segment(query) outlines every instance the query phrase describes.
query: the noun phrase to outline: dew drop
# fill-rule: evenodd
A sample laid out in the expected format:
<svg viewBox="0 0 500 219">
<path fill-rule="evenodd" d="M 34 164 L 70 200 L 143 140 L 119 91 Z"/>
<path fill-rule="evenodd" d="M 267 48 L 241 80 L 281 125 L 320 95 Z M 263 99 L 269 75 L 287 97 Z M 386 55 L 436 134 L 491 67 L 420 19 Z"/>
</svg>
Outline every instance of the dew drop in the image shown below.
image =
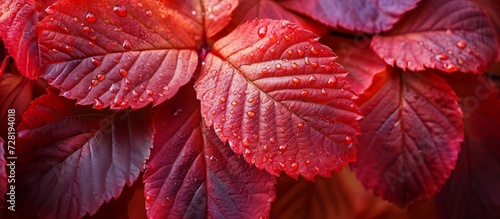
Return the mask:
<svg viewBox="0 0 500 219">
<path fill-rule="evenodd" d="M 306 160 L 305 162 L 307 165 L 311 163 L 311 161 L 310 160 Z"/>
<path fill-rule="evenodd" d="M 148 9 L 149 10 L 145 10 L 147 11 L 145 12 L 147 16 L 152 17 L 153 13 L 152 11 Z"/>
<path fill-rule="evenodd" d="M 255 112 L 251 111 L 249 111 L 248 113 L 247 111 L 247 116 L 251 118 L 253 118 L 255 116 Z"/>
<path fill-rule="evenodd" d="M 88 42 L 89 46 L 93 47 L 95 44 L 94 42 L 89 42 L 91 41 Z"/>
<path fill-rule="evenodd" d="M 246 101 L 249 103 L 253 103 L 254 101 L 254 99 L 252 98 L 250 98 Z"/>
<path fill-rule="evenodd" d="M 153 202 L 151 196 L 146 196 L 145 199 L 147 203 L 152 203 Z"/>
<path fill-rule="evenodd" d="M 106 77 L 106 75 L 102 74 L 98 74 L 96 77 L 99 82 L 102 82 Z"/>
<path fill-rule="evenodd" d="M 293 77 L 292 79 L 293 83 L 297 84 L 300 83 L 301 80 L 299 78 Z"/>
<path fill-rule="evenodd" d="M 72 51 L 73 49 L 73 47 L 68 45 L 64 47 L 66 48 L 65 49 L 68 51 Z"/>
<path fill-rule="evenodd" d="M 268 28 L 267 25 L 265 26 L 263 26 L 258 29 L 258 33 L 259 37 L 260 37 L 262 38 L 266 36 Z"/>
<path fill-rule="evenodd" d="M 292 62 L 291 65 L 292 69 L 297 69 L 298 68 L 298 64 L 297 64 L 294 62 Z"/>
<path fill-rule="evenodd" d="M 310 49 L 311 54 L 316 55 L 319 53 L 315 48 L 313 45 Z"/>
<path fill-rule="evenodd" d="M 312 62 L 311 65 L 313 68 L 317 68 L 318 67 L 318 63 L 316 62 Z"/>
<path fill-rule="evenodd" d="M 291 170 L 294 171 L 298 169 L 298 163 L 297 162 L 293 162 L 291 165 Z"/>
<path fill-rule="evenodd" d="M 298 128 L 301 129 L 304 127 L 304 123 L 303 122 L 299 122 L 297 125 Z"/>
<path fill-rule="evenodd" d="M 301 57 L 304 55 L 304 51 L 300 49 L 297 49 L 298 56 Z"/>
<path fill-rule="evenodd" d="M 246 148 L 244 151 L 244 156 L 247 157 L 251 156 L 252 155 L 252 151 L 250 149 Z"/>
<path fill-rule="evenodd" d="M 119 26 L 115 26 L 114 31 L 119 32 L 120 32 L 124 30 Z"/>
<path fill-rule="evenodd" d="M 128 75 L 128 71 L 124 69 L 120 69 L 119 72 L 122 77 L 126 77 Z"/>
<path fill-rule="evenodd" d="M 327 86 L 331 88 L 335 87 L 337 85 L 337 81 L 336 77 L 331 77 L 333 78 L 329 78 L 329 80 L 327 82 Z"/>
<path fill-rule="evenodd" d="M 285 34 L 284 35 L 284 39 L 287 41 L 291 40 L 291 37 Z"/>
<path fill-rule="evenodd" d="M 94 99 L 93 104 L 93 108 L 98 109 L 102 109 L 104 105 L 104 104 L 101 100 L 97 99 Z"/>
<path fill-rule="evenodd" d="M 324 97 L 325 96 L 327 95 L 327 91 L 323 88 L 322 88 L 321 93 Z"/>
<path fill-rule="evenodd" d="M 275 139 L 274 138 L 270 138 L 269 141 L 271 144 L 275 144 Z"/>
<path fill-rule="evenodd" d="M 232 106 L 236 106 L 237 105 L 237 101 L 232 101 L 231 104 Z"/>
<path fill-rule="evenodd" d="M 287 151 L 287 147 L 289 147 L 285 144 L 286 145 L 280 145 L 278 148 L 279 152 L 282 153 L 286 152 Z"/>
<path fill-rule="evenodd" d="M 286 164 L 282 162 L 279 162 L 280 167 L 281 169 L 285 169 L 286 168 Z"/>
<path fill-rule="evenodd" d="M 288 50 L 287 53 L 289 55 L 293 55 L 294 51 L 292 50 Z"/>
<path fill-rule="evenodd" d="M 121 17 L 123 17 L 127 16 L 127 12 L 126 8 L 122 5 L 116 5 L 115 7 L 114 5 L 113 12 L 116 14 Z"/>
<path fill-rule="evenodd" d="M 263 151 L 268 152 L 269 151 L 269 147 L 266 145 L 263 146 Z"/>
<path fill-rule="evenodd" d="M 128 40 L 124 40 L 123 44 L 122 45 L 126 50 L 130 50 L 131 49 L 131 45 L 129 41 Z"/>
<path fill-rule="evenodd" d="M 279 70 L 282 68 L 282 65 L 279 63 L 275 65 L 276 69 Z"/>
<path fill-rule="evenodd" d="M 221 96 L 220 100 L 223 104 L 224 103 L 227 101 L 226 98 L 222 97 Z"/>
<path fill-rule="evenodd" d="M 266 74 L 270 73 L 268 72 L 270 71 L 266 68 L 263 68 L 261 71 L 261 73 Z"/>
<path fill-rule="evenodd" d="M 311 75 L 309 79 L 309 82 L 313 83 L 318 79 L 313 75 Z"/>
<path fill-rule="evenodd" d="M 86 21 L 90 23 L 94 23 L 97 19 L 96 15 L 92 12 L 89 11 L 85 16 Z"/>
<path fill-rule="evenodd" d="M 57 53 L 58 53 L 58 50 L 56 49 L 52 49 L 52 52 Z"/>
<path fill-rule="evenodd" d="M 448 71 L 453 72 L 457 71 L 457 69 L 456 65 L 455 65 L 451 63 L 447 64 L 446 63 L 445 67 Z"/>
<path fill-rule="evenodd" d="M 440 53 L 435 56 L 436 60 L 440 61 L 443 60 L 447 60 L 448 58 L 448 56 L 444 53 Z"/>
<path fill-rule="evenodd" d="M 149 96 L 153 96 L 154 93 L 150 90 L 145 90 L 146 94 Z"/>
<path fill-rule="evenodd" d="M 272 43 L 276 43 L 277 41 L 277 39 L 275 35 L 273 33 L 273 35 L 269 37 L 270 42 Z"/>
<path fill-rule="evenodd" d="M 79 22 L 79 19 L 76 17 L 74 17 L 73 20 L 76 24 L 77 23 Z"/>
<path fill-rule="evenodd" d="M 353 141 L 352 137 L 350 136 L 346 136 L 345 139 L 345 144 L 348 145 L 352 143 Z"/>
<path fill-rule="evenodd" d="M 461 49 L 462 49 L 466 48 L 467 44 L 465 41 L 458 41 L 456 44 L 457 47 Z"/>
<path fill-rule="evenodd" d="M 308 96 L 309 92 L 307 90 L 303 90 L 300 95 L 303 97 L 304 97 Z"/>
</svg>

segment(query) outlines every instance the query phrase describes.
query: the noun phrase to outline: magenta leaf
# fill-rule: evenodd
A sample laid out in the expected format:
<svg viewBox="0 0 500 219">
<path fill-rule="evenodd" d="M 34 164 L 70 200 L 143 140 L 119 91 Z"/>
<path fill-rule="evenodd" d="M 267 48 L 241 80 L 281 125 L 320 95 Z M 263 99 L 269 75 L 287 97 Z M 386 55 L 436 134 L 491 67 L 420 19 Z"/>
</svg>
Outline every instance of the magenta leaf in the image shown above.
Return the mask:
<svg viewBox="0 0 500 219">
<path fill-rule="evenodd" d="M 196 100 L 195 93 L 190 85 L 182 89 L 174 99 L 163 104 L 155 111 L 155 123 L 156 133 L 151 157 L 146 164 L 147 168 L 144 176 L 146 203 L 149 218 L 250 218 L 262 216 L 269 217 L 271 203 L 275 197 L 275 188 L 276 178 L 267 173 L 249 165 L 242 159 L 237 157 L 229 147 L 221 142 L 213 131 L 208 129 L 202 122 L 199 107 L 199 101 Z"/>
<path fill-rule="evenodd" d="M 1 193 L 0 197 L 0 210 L 4 208 L 6 205 L 5 193 L 6 195 L 8 191 L 8 182 L 7 173 L 6 171 L 8 167 L 6 165 L 7 163 L 5 157 L 4 148 L 6 144 L 2 137 L 0 137 L 0 195 Z"/>
<path fill-rule="evenodd" d="M 278 1 L 285 7 L 311 17 L 316 20 L 335 28 L 339 26 L 349 30 L 353 30 L 373 33 L 377 33 L 388 30 L 398 21 L 404 13 L 414 8 L 420 0 L 387 0 L 365 1 L 343 1 L 321 0 L 284 0 L 286 1 Z"/>
<path fill-rule="evenodd" d="M 17 151 L 19 155 L 16 168 L 16 186 L 21 209 L 28 210 L 43 218 L 80 218 L 88 213 L 93 215 L 104 201 L 108 201 L 112 198 L 117 198 L 125 185 L 131 185 L 138 176 L 146 159 L 149 155 L 152 144 L 153 129 L 152 116 L 149 108 L 133 111 L 128 110 L 115 112 L 107 110 L 96 111 L 86 106 L 75 106 L 75 101 L 68 100 L 49 90 L 49 94 L 42 96 L 34 101 L 29 109 L 23 116 L 23 120 L 19 127 Z"/>
<path fill-rule="evenodd" d="M 421 71 L 426 68 L 437 69 L 447 72 L 453 72 L 457 71 L 464 72 L 481 73 L 496 58 L 497 52 L 494 34 L 486 14 L 474 4 L 464 0 L 451 1 L 446 0 L 425 1 L 415 10 L 407 14 L 399 24 L 389 32 L 383 35 L 378 35 L 373 38 L 371 46 L 377 54 L 389 64 L 413 71 Z"/>
<path fill-rule="evenodd" d="M 346 79 L 351 85 L 353 89 L 357 94 L 361 94 L 371 85 L 374 75 L 383 71 L 385 71 L 387 66 L 384 61 L 379 58 L 369 47 L 370 39 L 363 37 L 356 37 L 351 39 L 342 37 L 328 35 L 320 40 L 330 47 L 338 56 L 337 62 L 343 66 L 349 73 L 346 77 Z"/>
<path fill-rule="evenodd" d="M 134 1 L 126 2 L 115 0 L 104 3 L 87 4 L 80 6 L 68 3 L 57 3 L 46 9 L 49 14 L 40 24 L 39 33 L 41 60 L 44 67 L 43 76 L 53 86 L 60 89 L 63 96 L 72 99 L 78 99 L 78 104 L 86 105 L 91 104 L 98 109 L 110 106 L 112 109 L 133 108 L 141 108 L 152 102 L 155 106 L 172 97 L 180 87 L 190 80 L 197 66 L 198 58 L 196 52 L 197 39 L 201 37 L 201 27 L 196 16 L 192 16 L 189 3 L 178 2 L 166 5 L 156 1 Z"/>
<path fill-rule="evenodd" d="M 353 165 L 356 175 L 368 189 L 373 189 L 374 194 L 401 206 L 405 206 L 417 200 L 428 200 L 443 186 L 455 165 L 463 136 L 462 114 L 457 102 L 457 97 L 444 80 L 432 72 L 413 73 L 403 72 L 397 69 L 388 69 L 388 71 L 379 74 L 375 77 L 372 86 L 361 95 L 358 103 L 365 118 L 360 122 L 362 134 L 359 138 L 358 159 Z"/>
<path fill-rule="evenodd" d="M 348 162 L 354 160 L 356 155 L 356 136 L 359 132 L 358 121 L 361 117 L 359 111 L 353 100 L 357 98 L 345 78 L 347 72 L 335 62 L 335 55 L 328 47 L 317 43 L 318 37 L 311 32 L 301 29 L 287 21 L 267 20 L 256 20 L 241 26 L 226 37 L 216 42 L 211 53 L 207 57 L 196 85 L 197 97 L 201 102 L 201 112 L 209 126 L 213 127 L 223 142 L 228 142 L 237 155 L 243 154 L 246 161 L 277 176 L 282 169 L 289 175 L 295 178 L 300 174 L 312 181 L 316 174 L 329 176 L 332 170 L 339 170 Z"/>
<path fill-rule="evenodd" d="M 1 132 L 0 137 L 6 139 L 7 139 L 7 132 L 3 131 L 8 129 L 8 124 L 9 110 L 14 110 L 15 120 L 15 124 L 14 128 L 17 128 L 17 126 L 21 121 L 22 114 L 27 110 L 30 105 L 30 103 L 33 99 L 33 82 L 19 74 L 5 73 L 0 80 L 0 90 L 3 92 L 0 92 L 0 128 Z"/>
<path fill-rule="evenodd" d="M 482 76 L 453 74 L 452 77 L 446 76 L 447 80 L 461 98 L 461 107 L 464 112 L 465 140 L 462 144 L 462 149 L 455 168 L 446 184 L 436 198 L 436 207 L 439 218 L 455 218 L 459 219 L 472 218 L 497 218 L 499 214 L 500 204 L 500 186 L 500 148 L 498 147 L 500 140 L 500 115 L 497 110 L 500 109 L 500 102 L 496 97 L 499 91 L 491 81 Z"/>
<path fill-rule="evenodd" d="M 36 29 L 40 18 L 44 18 L 45 14 L 41 13 L 35 9 L 36 2 L 32 0 L 5 0 L 0 2 L 0 36 L 4 42 L 10 56 L 14 57 L 16 65 L 20 72 L 25 76 L 31 79 L 35 79 L 38 77 L 39 59 L 39 49 L 37 41 L 38 37 Z M 53 1 L 37 1 L 43 5 Z"/>
</svg>

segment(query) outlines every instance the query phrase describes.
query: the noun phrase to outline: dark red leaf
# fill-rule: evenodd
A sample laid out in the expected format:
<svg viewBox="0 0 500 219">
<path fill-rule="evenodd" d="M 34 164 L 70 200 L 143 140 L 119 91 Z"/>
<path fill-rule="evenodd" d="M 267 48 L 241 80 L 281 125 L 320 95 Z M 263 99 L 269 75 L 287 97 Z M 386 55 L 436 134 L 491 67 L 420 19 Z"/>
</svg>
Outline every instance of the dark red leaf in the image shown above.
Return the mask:
<svg viewBox="0 0 500 219">
<path fill-rule="evenodd" d="M 476 3 L 481 9 L 485 11 L 490 19 L 492 25 L 495 33 L 496 39 L 497 50 L 498 50 L 496 61 L 500 63 L 500 13 L 498 13 L 500 10 L 500 1 L 494 0 L 473 0 L 472 2 Z"/>
<path fill-rule="evenodd" d="M 351 30 L 355 30 L 372 33 L 377 33 L 388 30 L 398 21 L 404 13 L 414 8 L 420 0 L 387 0 L 365 1 L 343 1 L 321 0 L 287 0 L 279 2 L 281 5 L 294 11 L 304 14 L 332 27 L 336 28 L 339 26 Z"/>
<path fill-rule="evenodd" d="M 357 94 L 361 94 L 369 87 L 372 82 L 374 75 L 386 70 L 386 65 L 369 47 L 371 40 L 365 35 L 356 35 L 353 39 L 328 35 L 320 40 L 331 48 L 338 56 L 337 62 L 343 66 L 349 73 L 346 77 L 346 79 L 351 85 Z"/>
<path fill-rule="evenodd" d="M 371 45 L 375 52 L 389 64 L 413 71 L 421 71 L 425 68 L 433 68 L 448 72 L 453 72 L 457 71 L 464 72 L 481 73 L 495 59 L 497 52 L 494 35 L 486 14 L 474 4 L 464 0 L 425 0 L 417 9 L 407 14 L 395 28 L 382 36 L 378 35 L 373 38 Z"/>
<path fill-rule="evenodd" d="M 280 1 L 264 0 L 246 0 L 240 2 L 238 6 L 234 11 L 232 15 L 232 19 L 228 27 L 229 32 L 226 32 L 224 36 L 226 35 L 240 25 L 246 22 L 252 21 L 256 19 L 266 19 L 287 20 L 297 24 L 303 28 L 313 31 L 317 34 L 321 35 L 327 32 L 327 27 L 319 23 L 288 10 L 281 5 L 280 6 Z"/>
<path fill-rule="evenodd" d="M 462 144 L 462 151 L 457 162 L 455 170 L 452 173 L 447 183 L 442 190 L 437 196 L 436 203 L 439 218 L 483 218 L 488 219 L 498 218 L 500 206 L 500 164 L 500 115 L 498 111 L 500 108 L 500 102 L 496 97 L 499 91 L 491 81 L 482 76 L 454 74 L 453 77 L 445 76 L 447 80 L 461 98 L 461 107 L 464 112 L 465 140 Z"/>
<path fill-rule="evenodd" d="M 455 165 L 460 148 L 460 143 L 463 139 L 463 125 L 461 121 L 462 115 L 457 102 L 457 97 L 445 81 L 432 72 L 415 73 L 411 72 L 403 72 L 397 69 L 390 69 L 375 76 L 373 85 L 359 98 L 360 109 L 365 117 L 360 123 L 362 134 L 359 138 L 358 161 L 353 166 L 357 176 L 368 189 L 373 189 L 375 194 L 400 206 L 405 206 L 415 201 L 430 199 L 445 183 Z"/>
<path fill-rule="evenodd" d="M 41 60 L 44 67 L 43 76 L 52 85 L 62 90 L 61 95 L 71 99 L 78 99 L 78 104 L 93 104 L 95 108 L 110 107 L 114 109 L 131 108 L 141 108 L 152 102 L 156 105 L 172 97 L 180 87 L 190 80 L 197 66 L 198 58 L 196 52 L 196 45 L 201 36 L 202 29 L 197 17 L 191 15 L 192 8 L 189 2 L 176 1 L 166 5 L 153 0 L 143 1 L 123 1 L 113 0 L 91 4 L 75 5 L 68 3 L 58 3 L 45 10 L 50 14 L 41 23 L 39 27 Z"/>
<path fill-rule="evenodd" d="M 31 0 L 7 0 L 0 2 L 0 36 L 3 40 L 7 49 L 8 49 L 10 56 L 14 57 L 16 65 L 20 72 L 25 76 L 31 79 L 36 79 L 39 74 L 38 70 L 39 66 L 39 49 L 37 41 L 38 39 L 36 28 L 41 17 L 42 19 L 45 15 L 36 10 L 36 4 L 47 4 L 53 1 L 38 1 L 38 2 Z"/>
<path fill-rule="evenodd" d="M 0 209 L 3 209 L 6 205 L 6 200 L 4 195 L 7 194 L 8 188 L 8 181 L 6 169 L 7 168 L 6 164 L 7 164 L 5 157 L 4 149 L 5 145 L 5 142 L 1 136 L 0 139 L 0 195 Z"/>
<path fill-rule="evenodd" d="M 268 217 L 271 206 L 270 202 L 274 201 L 275 193 L 274 185 L 276 181 L 274 177 L 249 165 L 242 159 L 237 157 L 229 147 L 221 142 L 212 130 L 208 129 L 202 122 L 198 103 L 191 85 L 182 89 L 175 98 L 159 107 L 155 112 L 155 122 L 156 134 L 151 157 L 147 164 L 147 168 L 144 178 L 145 185 L 146 205 L 149 217 L 154 218 L 256 218 L 260 216 Z"/>
<path fill-rule="evenodd" d="M 342 166 L 356 158 L 356 136 L 359 132 L 358 121 L 361 117 L 359 111 L 353 100 L 357 98 L 347 81 L 344 79 L 347 72 L 335 62 L 335 55 L 328 47 L 317 43 L 318 37 L 311 32 L 301 29 L 287 21 L 256 20 L 239 27 L 231 34 L 215 43 L 212 52 L 207 57 L 196 85 L 197 95 L 202 104 L 201 111 L 208 126 L 212 125 L 223 142 L 228 142 L 237 155 L 243 154 L 246 161 L 277 176 L 282 169 L 289 175 L 295 178 L 300 174 L 312 181 L 316 174 L 329 176 L 332 170 L 341 170 Z"/>
<path fill-rule="evenodd" d="M 205 0 L 201 2 L 203 3 L 203 7 L 206 11 L 205 13 L 204 20 L 205 28 L 207 37 L 211 37 L 228 25 L 231 20 L 232 13 L 239 4 L 239 0 Z"/>
<path fill-rule="evenodd" d="M 116 112 L 105 110 L 97 111 L 85 106 L 75 106 L 75 101 L 68 100 L 51 91 L 34 101 L 29 109 L 23 116 L 23 122 L 19 125 L 18 142 L 16 150 L 19 155 L 16 168 L 16 187 L 20 204 L 20 210 L 38 215 L 44 218 L 80 218 L 88 213 L 93 214 L 106 201 L 118 197 L 125 184 L 131 185 L 138 176 L 147 157 L 149 156 L 153 132 L 152 116 L 149 108 L 142 109 L 137 111 L 120 111 Z"/>
<path fill-rule="evenodd" d="M 30 105 L 30 103 L 33 99 L 33 89 L 34 83 L 21 75 L 16 74 L 6 73 L 0 80 L 0 128 L 1 132 L 0 137 L 6 139 L 7 139 L 7 132 L 3 131 L 8 129 L 8 110 L 15 110 L 15 124 L 14 128 L 17 128 L 17 126 L 21 121 L 21 117 L 23 113 L 27 110 Z"/>
</svg>

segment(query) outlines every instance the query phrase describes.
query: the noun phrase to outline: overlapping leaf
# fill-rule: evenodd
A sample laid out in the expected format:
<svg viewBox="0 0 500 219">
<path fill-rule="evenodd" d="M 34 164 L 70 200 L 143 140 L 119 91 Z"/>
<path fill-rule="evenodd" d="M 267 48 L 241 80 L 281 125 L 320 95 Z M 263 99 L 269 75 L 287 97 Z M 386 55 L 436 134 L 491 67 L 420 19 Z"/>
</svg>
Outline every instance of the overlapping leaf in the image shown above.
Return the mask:
<svg viewBox="0 0 500 219">
<path fill-rule="evenodd" d="M 457 97 L 445 81 L 432 72 L 413 73 L 403 72 L 397 69 L 390 69 L 375 76 L 373 85 L 359 98 L 360 109 L 365 117 L 360 123 L 363 135 L 359 137 L 358 160 L 352 165 L 358 177 L 368 189 L 373 189 L 375 194 L 400 206 L 405 206 L 417 200 L 426 200 L 432 197 L 445 183 L 455 165 L 460 148 L 460 143 L 463 139 L 463 125 L 461 121 L 462 115 L 457 102 Z"/>
<path fill-rule="evenodd" d="M 232 13 L 239 4 L 239 0 L 224 0 L 220 1 L 206 0 L 202 1 L 204 10 L 206 9 L 204 20 L 205 28 L 207 37 L 211 37 L 217 33 L 225 27 L 231 20 Z"/>
<path fill-rule="evenodd" d="M 388 30 L 398 21 L 404 13 L 414 8 L 420 0 L 397 0 L 355 1 L 307 0 L 287 0 L 279 2 L 285 7 L 311 17 L 323 23 L 335 28 L 339 26 L 350 30 L 354 30 L 372 33 L 377 33 Z"/>
<path fill-rule="evenodd" d="M 144 178 L 145 185 L 146 205 L 149 217 L 154 218 L 253 218 L 261 216 L 268 217 L 270 209 L 270 202 L 274 200 L 275 195 L 274 186 L 276 179 L 267 173 L 249 165 L 242 159 L 237 157 L 229 147 L 221 142 L 212 130 L 210 130 L 203 124 L 199 108 L 199 103 L 191 86 L 183 88 L 176 97 L 167 103 L 161 105 L 155 112 L 155 126 L 157 131 L 152 152 L 151 158 L 147 163 L 147 168 Z"/>
<path fill-rule="evenodd" d="M 12 108 L 15 112 L 15 118 L 16 122 L 14 127 L 17 128 L 17 124 L 21 121 L 21 117 L 23 113 L 27 110 L 33 98 L 33 82 L 29 80 L 21 75 L 9 73 L 5 73 L 0 80 L 0 128 L 1 132 L 0 137 L 7 139 L 7 132 L 3 131 L 8 129 L 8 110 Z"/>
<path fill-rule="evenodd" d="M 287 21 L 257 20 L 241 26 L 228 36 L 216 42 L 212 51 L 207 57 L 196 85 L 197 96 L 201 103 L 201 111 L 208 125 L 213 126 L 218 135 L 224 142 L 228 142 L 237 155 L 242 154 L 247 161 L 276 175 L 283 170 L 289 175 L 296 178 L 300 174 L 311 181 L 317 173 L 328 177 L 332 170 L 340 170 L 347 162 L 355 159 L 357 142 L 355 136 L 360 132 L 357 120 L 361 118 L 359 111 L 353 100 L 356 96 L 345 79 L 346 71 L 335 62 L 335 55 L 329 48 L 317 43 L 318 37 L 311 32 L 301 29 Z"/>
<path fill-rule="evenodd" d="M 407 14 L 397 26 L 386 34 L 374 36 L 371 46 L 375 52 L 390 65 L 396 65 L 401 68 L 419 72 L 425 68 L 433 68 L 448 72 L 467 72 L 480 73 L 496 58 L 497 52 L 494 35 L 486 14 L 474 4 L 464 0 L 451 1 L 447 0 L 426 0 L 417 9 Z"/>
<path fill-rule="evenodd" d="M 197 66 L 196 45 L 201 38 L 202 29 L 198 15 L 190 13 L 197 10 L 188 2 L 176 1 L 166 4 L 155 1 L 124 1 L 114 0 L 105 2 L 97 2 L 90 4 L 76 5 L 68 3 L 57 3 L 45 10 L 50 14 L 40 24 L 39 37 L 41 61 L 44 66 L 43 76 L 52 85 L 62 90 L 62 95 L 68 98 L 77 99 L 79 104 L 93 104 L 95 108 L 109 107 L 116 109 L 131 107 L 140 108 L 152 102 L 156 105 L 173 96 L 179 88 L 190 80 Z"/>
<path fill-rule="evenodd" d="M 16 168 L 16 196 L 19 201 L 19 210 L 28 210 L 44 218 L 80 218 L 88 213 L 93 215 L 104 201 L 109 201 L 112 197 L 117 198 L 125 184 L 131 185 L 138 176 L 149 153 L 152 142 L 153 128 L 151 111 L 147 108 L 131 112 L 127 111 L 115 112 L 105 110 L 97 111 L 84 106 L 75 106 L 75 101 L 68 100 L 51 91 L 34 101 L 29 109 L 23 116 L 23 121 L 19 127 L 17 150 L 18 157 Z"/>
<path fill-rule="evenodd" d="M 370 40 L 367 36 L 363 35 L 356 36 L 351 39 L 349 38 L 339 37 L 329 35 L 320 39 L 327 45 L 339 56 L 337 60 L 349 73 L 346 77 L 346 79 L 351 85 L 356 93 L 360 94 L 364 92 L 364 90 L 368 88 L 372 82 L 374 75 L 386 70 L 386 64 L 369 48 Z"/>
<path fill-rule="evenodd" d="M 463 75 L 453 75 L 453 77 L 446 77 L 447 80 L 461 98 L 461 107 L 464 112 L 465 140 L 462 144 L 462 150 L 455 168 L 446 184 L 437 196 L 436 203 L 437 210 L 439 218 L 498 218 L 500 205 L 500 186 L 500 150 L 499 146 L 500 138 L 500 115 L 498 111 L 500 108 L 500 103 L 496 98 L 498 91 L 494 84 L 483 76 Z"/>
<path fill-rule="evenodd" d="M 17 67 L 22 74 L 30 79 L 34 79 L 38 77 L 39 59 L 39 50 L 37 40 L 38 38 L 36 28 L 40 18 L 44 18 L 45 14 L 36 10 L 36 4 L 44 5 L 48 5 L 54 1 L 50 0 L 46 1 L 22 0 L 6 0 L 1 2 L 0 3 L 0 36 L 4 42 L 11 56 L 14 57 Z"/>
</svg>

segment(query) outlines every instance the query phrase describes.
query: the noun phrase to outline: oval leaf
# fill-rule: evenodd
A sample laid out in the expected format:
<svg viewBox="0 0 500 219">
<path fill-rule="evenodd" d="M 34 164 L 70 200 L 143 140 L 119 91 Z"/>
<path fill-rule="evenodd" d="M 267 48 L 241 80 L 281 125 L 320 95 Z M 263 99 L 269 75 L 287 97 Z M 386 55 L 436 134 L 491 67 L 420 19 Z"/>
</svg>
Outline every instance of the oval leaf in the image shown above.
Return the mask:
<svg viewBox="0 0 500 219">
<path fill-rule="evenodd" d="M 16 187 L 21 208 L 25 213 L 36 214 L 43 218 L 80 218 L 89 213 L 93 215 L 104 202 L 118 197 L 125 184 L 131 185 L 138 176 L 149 153 L 152 145 L 153 126 L 151 113 L 149 108 L 131 112 L 127 111 L 114 112 L 110 111 L 97 111 L 84 106 L 75 106 L 75 102 L 58 96 L 52 90 L 47 94 L 34 101 L 28 111 L 24 114 L 22 122 L 19 126 L 17 150 L 18 157 L 16 169 Z"/>
<path fill-rule="evenodd" d="M 463 139 L 463 125 L 461 121 L 462 115 L 457 102 L 457 97 L 445 81 L 432 72 L 414 73 L 401 72 L 397 69 L 390 69 L 375 76 L 373 85 L 361 95 L 359 101 L 364 118 L 360 123 L 363 135 L 359 137 L 358 161 L 352 164 L 357 176 L 368 189 L 373 189 L 375 194 L 400 206 L 405 206 L 417 200 L 426 200 L 432 197 L 446 181 L 455 165 L 460 148 L 460 143 Z"/>
<path fill-rule="evenodd" d="M 401 17 L 404 13 L 414 8 L 420 0 L 387 0 L 365 1 L 343 1 L 321 0 L 287 0 L 279 2 L 285 7 L 311 17 L 316 20 L 335 28 L 339 26 L 347 29 L 372 33 L 378 33 L 390 29 Z"/>
<path fill-rule="evenodd" d="M 374 37 L 371 45 L 375 52 L 390 65 L 396 65 L 401 68 L 413 71 L 421 71 L 425 68 L 433 68 L 448 72 L 453 72 L 457 71 L 464 72 L 481 73 L 496 58 L 497 50 L 495 46 L 494 34 L 486 14 L 474 4 L 464 0 L 452 1 L 444 0 L 425 1 L 415 10 L 407 14 L 395 28 L 382 36 L 378 35 Z"/>
<path fill-rule="evenodd" d="M 159 107 L 155 112 L 155 126 L 157 131 L 152 152 L 151 159 L 146 163 L 147 169 L 144 176 L 146 203 L 149 217 L 154 218 L 258 218 L 259 216 L 268 217 L 271 206 L 270 202 L 274 200 L 276 178 L 247 164 L 243 159 L 236 157 L 229 147 L 221 142 L 212 130 L 208 129 L 202 122 L 199 107 L 199 103 L 191 86 L 183 88 L 175 98 Z"/>
<path fill-rule="evenodd" d="M 186 84 L 191 78 L 196 68 L 198 60 L 196 52 L 196 38 L 200 38 L 202 29 L 196 18 L 180 12 L 189 8 L 174 4 L 168 6 L 154 1 L 130 2 L 123 4 L 119 1 L 109 1 L 105 3 L 87 4 L 83 7 L 67 3 L 58 3 L 45 10 L 50 14 L 41 22 L 39 30 L 40 35 L 39 40 L 42 63 L 44 67 L 43 76 L 53 86 L 62 90 L 62 95 L 71 99 L 78 99 L 78 104 L 86 105 L 93 104 L 95 108 L 110 107 L 114 109 L 120 109 L 129 107 L 136 108 L 141 108 L 152 102 L 156 105 L 172 97 L 182 85 Z"/>
<path fill-rule="evenodd" d="M 276 175 L 283 170 L 288 174 L 296 178 L 300 174 L 311 181 L 317 173 L 324 176 L 329 176 L 332 170 L 340 170 L 347 162 L 355 159 L 356 151 L 356 135 L 360 132 L 357 120 L 361 118 L 359 111 L 353 100 L 356 96 L 345 79 L 346 71 L 335 62 L 335 54 L 327 47 L 317 43 L 318 37 L 311 32 L 301 29 L 287 21 L 256 20 L 239 27 L 231 34 L 215 43 L 212 53 L 208 55 L 196 85 L 197 96 L 201 101 L 201 111 L 208 125 L 213 125 L 219 136 L 224 142 L 228 141 L 237 155 L 243 154 L 247 161 Z"/>
<path fill-rule="evenodd" d="M 465 140 L 462 144 L 462 149 L 455 168 L 446 184 L 436 198 L 436 209 L 440 218 L 455 218 L 459 219 L 474 218 L 487 218 L 489 219 L 498 218 L 500 206 L 500 186 L 500 148 L 498 143 L 500 142 L 500 115 L 497 110 L 500 109 L 500 103 L 497 99 L 498 90 L 491 81 L 482 76 L 453 74 L 452 76 L 445 77 L 450 84 L 461 98 L 461 107 L 464 112 Z"/>
</svg>

